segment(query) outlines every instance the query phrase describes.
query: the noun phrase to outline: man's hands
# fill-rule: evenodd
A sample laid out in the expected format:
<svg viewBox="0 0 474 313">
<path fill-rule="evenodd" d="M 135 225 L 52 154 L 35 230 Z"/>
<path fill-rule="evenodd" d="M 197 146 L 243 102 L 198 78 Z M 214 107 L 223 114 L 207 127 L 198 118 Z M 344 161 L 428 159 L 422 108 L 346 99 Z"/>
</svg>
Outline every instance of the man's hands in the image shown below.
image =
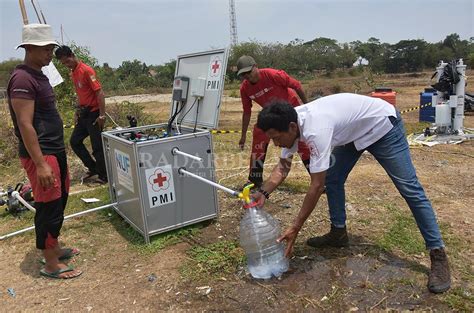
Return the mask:
<svg viewBox="0 0 474 313">
<path fill-rule="evenodd" d="M 53 171 L 49 164 L 45 162 L 41 163 L 41 164 L 36 166 L 37 178 L 37 179 L 39 183 L 44 189 L 48 189 L 54 186 L 55 180 L 54 172 Z"/>
<path fill-rule="evenodd" d="M 252 193 L 251 197 L 253 198 L 256 203 L 257 203 L 258 207 L 263 207 L 265 202 L 266 198 L 261 192 L 257 191 L 254 193 Z"/>
<path fill-rule="evenodd" d="M 277 239 L 278 242 L 282 242 L 280 241 L 285 240 L 287 244 L 285 252 L 285 256 L 289 258 L 292 255 L 294 247 L 294 244 L 301 227 L 300 227 L 293 225 L 293 226 L 287 229 L 282 236 Z"/>
<path fill-rule="evenodd" d="M 78 123 L 79 118 L 80 114 L 79 111 L 76 111 L 74 115 L 74 125 L 76 126 Z"/>
<path fill-rule="evenodd" d="M 239 146 L 242 151 L 244 150 L 244 148 L 246 140 L 246 134 L 242 134 L 241 139 L 239 141 Z"/>
<path fill-rule="evenodd" d="M 94 122 L 93 124 L 98 126 L 100 130 L 103 130 L 105 123 L 106 119 L 105 115 L 100 115 Z"/>
</svg>

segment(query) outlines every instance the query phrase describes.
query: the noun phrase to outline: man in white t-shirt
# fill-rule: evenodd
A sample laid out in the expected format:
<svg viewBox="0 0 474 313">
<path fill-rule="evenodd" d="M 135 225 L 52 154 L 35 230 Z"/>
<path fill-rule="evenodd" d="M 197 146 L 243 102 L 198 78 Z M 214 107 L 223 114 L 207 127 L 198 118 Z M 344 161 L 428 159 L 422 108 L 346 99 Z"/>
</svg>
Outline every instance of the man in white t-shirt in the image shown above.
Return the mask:
<svg viewBox="0 0 474 313">
<path fill-rule="evenodd" d="M 276 145 L 282 147 L 281 158 L 268 179 L 254 196 L 262 206 L 273 190 L 283 182 L 290 170 L 293 155 L 296 151 L 299 141 L 306 143 L 310 149 L 310 160 L 309 169 L 311 176 L 311 182 L 301 208 L 293 224 L 278 240 L 287 240 L 286 256 L 291 255 L 298 232 L 315 207 L 325 187 L 327 195 L 331 222 L 331 229 L 328 234 L 308 239 L 307 244 L 314 247 L 330 246 L 335 247 L 347 246 L 349 242 L 346 227 L 345 196 L 344 185 L 347 177 L 361 155 L 366 150 L 371 153 L 386 171 L 409 206 L 425 241 L 426 247 L 430 250 L 431 266 L 428 287 L 431 292 L 438 293 L 448 290 L 451 282 L 448 261 L 434 211 L 417 177 L 411 158 L 402 120 L 393 106 L 384 100 L 355 94 L 343 93 L 320 98 L 307 104 L 295 108 L 284 102 L 277 102 L 263 109 L 259 114 L 257 124 Z"/>
</svg>

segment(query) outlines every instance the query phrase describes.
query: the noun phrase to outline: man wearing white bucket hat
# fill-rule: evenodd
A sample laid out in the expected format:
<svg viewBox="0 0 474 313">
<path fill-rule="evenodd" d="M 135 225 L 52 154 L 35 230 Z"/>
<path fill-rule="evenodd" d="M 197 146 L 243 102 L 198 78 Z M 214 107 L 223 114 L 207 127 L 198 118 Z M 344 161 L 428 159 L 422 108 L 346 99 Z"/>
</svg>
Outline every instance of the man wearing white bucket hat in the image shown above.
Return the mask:
<svg viewBox="0 0 474 313">
<path fill-rule="evenodd" d="M 19 153 L 21 164 L 26 171 L 33 190 L 36 211 L 35 216 L 36 246 L 43 252 L 45 266 L 39 273 L 45 277 L 64 279 L 78 277 L 83 272 L 65 264 L 64 261 L 79 253 L 79 250 L 71 248 L 61 250 L 58 240 L 64 217 L 64 210 L 67 201 L 69 188 L 69 178 L 63 134 L 63 123 L 56 106 L 55 95 L 47 77 L 41 72 L 41 68 L 49 64 L 53 57 L 53 51 L 58 44 L 54 39 L 50 25 L 44 24 L 29 24 L 23 26 L 22 43 L 15 48 L 21 47 L 25 49 L 25 55 L 24 62 L 16 67 L 11 75 L 7 90 L 10 113 L 19 142 Z"/>
</svg>

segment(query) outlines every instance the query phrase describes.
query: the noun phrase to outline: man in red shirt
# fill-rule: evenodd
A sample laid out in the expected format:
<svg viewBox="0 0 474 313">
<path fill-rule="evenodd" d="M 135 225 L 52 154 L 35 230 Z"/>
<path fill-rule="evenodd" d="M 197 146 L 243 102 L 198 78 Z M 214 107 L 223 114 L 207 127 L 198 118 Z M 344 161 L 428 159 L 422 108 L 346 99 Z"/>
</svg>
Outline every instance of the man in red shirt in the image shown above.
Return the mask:
<svg viewBox="0 0 474 313">
<path fill-rule="evenodd" d="M 78 59 L 68 46 L 61 46 L 55 52 L 56 57 L 60 62 L 71 70 L 71 75 L 75 88 L 79 104 L 75 114 L 75 127 L 71 136 L 70 143 L 73 150 L 83 163 L 88 169 L 86 176 L 82 179 L 90 179 L 95 178 L 94 181 L 100 183 L 107 183 L 107 177 L 101 135 L 106 119 L 105 110 L 105 97 L 100 84 L 93 69 Z M 93 159 L 83 142 L 88 136 L 90 136 Z"/>
<path fill-rule="evenodd" d="M 240 88 L 241 99 L 243 107 L 242 126 L 242 135 L 238 145 L 243 150 L 246 139 L 246 135 L 251 117 L 252 100 L 263 108 L 277 100 L 285 100 L 295 107 L 307 102 L 307 99 L 299 81 L 291 77 L 284 70 L 277 70 L 269 68 L 259 69 L 254 59 L 250 56 L 243 56 L 239 58 L 237 62 L 238 75 L 243 81 Z M 263 167 L 267 149 L 270 139 L 254 124 L 251 156 L 250 161 L 250 168 L 248 180 L 256 185 L 256 187 L 260 187 L 263 181 Z M 300 143 L 298 147 L 298 152 L 306 168 L 308 168 L 310 155 L 310 151 L 304 143 Z"/>
<path fill-rule="evenodd" d="M 54 39 L 50 25 L 42 24 L 28 24 L 23 27 L 23 41 L 18 47 L 25 48 L 25 55 L 24 62 L 15 68 L 9 80 L 7 90 L 10 113 L 14 125 L 15 133 L 19 140 L 19 153 L 21 164 L 26 171 L 33 190 L 36 210 L 34 220 L 36 236 L 36 247 L 42 251 L 44 258 L 44 268 L 40 270 L 40 275 L 61 280 L 81 276 L 81 271 L 65 264 L 66 260 L 79 253 L 77 249 L 62 249 L 58 241 L 64 218 L 64 211 L 67 202 L 69 189 L 69 177 L 63 133 L 63 123 L 56 106 L 56 100 L 54 92 L 48 78 L 41 71 L 42 67 L 47 66 L 52 60 L 54 48 L 58 45 Z"/>
</svg>

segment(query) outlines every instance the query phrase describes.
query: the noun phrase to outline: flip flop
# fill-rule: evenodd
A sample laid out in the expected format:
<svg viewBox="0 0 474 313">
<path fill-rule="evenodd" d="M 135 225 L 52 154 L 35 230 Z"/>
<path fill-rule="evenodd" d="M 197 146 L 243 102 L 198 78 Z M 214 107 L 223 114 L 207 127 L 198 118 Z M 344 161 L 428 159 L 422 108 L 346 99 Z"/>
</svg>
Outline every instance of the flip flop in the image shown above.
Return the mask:
<svg viewBox="0 0 474 313">
<path fill-rule="evenodd" d="M 56 279 L 70 279 L 80 277 L 78 276 L 82 275 L 82 272 L 79 272 L 79 274 L 75 276 L 71 277 L 61 277 L 60 274 L 73 271 L 74 269 L 73 267 L 69 266 L 66 268 L 64 268 L 54 272 L 47 272 L 44 268 L 40 270 L 40 275 L 46 277 Z"/>
<path fill-rule="evenodd" d="M 58 258 L 60 262 L 61 261 L 68 260 L 75 256 L 80 254 L 80 250 L 76 248 L 64 248 L 65 252 Z M 38 261 L 45 266 L 46 262 L 44 258 L 43 258 Z"/>
</svg>

